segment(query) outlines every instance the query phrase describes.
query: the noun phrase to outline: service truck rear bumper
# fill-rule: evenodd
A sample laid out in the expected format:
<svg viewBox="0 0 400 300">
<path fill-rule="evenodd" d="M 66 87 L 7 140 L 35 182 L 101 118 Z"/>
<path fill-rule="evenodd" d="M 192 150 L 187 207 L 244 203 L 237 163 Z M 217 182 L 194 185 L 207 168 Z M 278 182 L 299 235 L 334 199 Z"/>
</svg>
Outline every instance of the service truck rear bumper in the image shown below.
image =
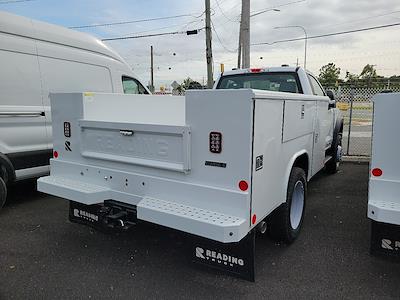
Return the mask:
<svg viewBox="0 0 400 300">
<path fill-rule="evenodd" d="M 371 240 L 370 249 L 372 254 L 400 257 L 400 202 L 399 198 L 400 192 L 400 182 L 397 180 L 392 180 L 376 178 L 370 178 L 369 189 L 368 216 L 371 220 Z"/>
<path fill-rule="evenodd" d="M 52 175 L 43 177 L 38 180 L 38 190 L 50 194 L 76 202 L 85 205 L 101 204 L 108 200 L 113 200 L 135 206 L 137 211 L 137 219 L 150 222 L 182 231 L 213 240 L 225 243 L 238 242 L 244 238 L 250 230 L 250 223 L 244 218 L 205 207 L 198 207 L 185 204 L 183 201 L 174 201 L 162 199 L 144 195 L 144 196 L 135 195 L 124 193 L 123 191 L 110 188 L 108 183 L 105 179 L 103 185 L 93 182 L 86 182 L 83 175 L 77 178 Z M 234 197 L 234 193 L 226 190 L 214 191 L 226 197 Z M 128 182 L 141 182 L 141 176 L 130 174 Z M 97 168 L 85 166 L 85 171 L 95 173 L 99 173 Z M 67 170 L 70 163 L 53 162 L 52 165 L 57 164 Z M 197 187 L 197 190 L 208 190 L 214 188 L 208 187 Z M 187 183 L 179 182 L 178 185 L 184 190 Z M 152 178 L 153 181 L 162 181 L 165 179 L 159 178 Z M 210 199 L 203 199 L 205 204 L 209 203 Z M 194 192 L 193 197 L 199 198 L 199 195 Z M 210 193 L 205 193 L 204 197 L 208 197 Z M 109 174 L 113 174 L 111 170 L 107 170 Z M 194 187 L 187 187 L 195 191 Z"/>
<path fill-rule="evenodd" d="M 400 182 L 396 180 L 379 179 L 371 178 L 370 181 L 369 193 L 368 210 L 368 217 L 373 220 L 379 222 L 397 225 L 400 225 Z"/>
</svg>

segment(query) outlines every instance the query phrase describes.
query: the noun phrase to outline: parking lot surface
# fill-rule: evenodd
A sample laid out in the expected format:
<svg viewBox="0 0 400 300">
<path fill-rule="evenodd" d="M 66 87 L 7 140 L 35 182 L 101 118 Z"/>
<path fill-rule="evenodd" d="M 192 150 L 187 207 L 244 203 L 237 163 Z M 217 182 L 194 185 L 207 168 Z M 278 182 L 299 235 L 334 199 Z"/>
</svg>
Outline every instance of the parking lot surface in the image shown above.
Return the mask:
<svg viewBox="0 0 400 300">
<path fill-rule="evenodd" d="M 129 233 L 105 234 L 84 226 L 70 223 L 67 219 L 68 202 L 64 200 L 36 192 L 32 183 L 28 182 L 15 185 L 10 192 L 10 201 L 0 213 L 0 299 L 62 299 L 137 298 L 144 299 L 161 298 L 165 299 L 190 298 L 259 299 L 263 298 L 308 299 L 334 298 L 363 299 L 398 299 L 400 295 L 400 262 L 369 255 L 369 223 L 366 217 L 368 174 L 368 165 L 348 163 L 342 165 L 340 173 L 331 176 L 321 173 L 310 184 L 305 219 L 300 237 L 295 243 L 289 246 L 275 243 L 265 236 L 258 236 L 256 240 L 256 282 L 252 283 L 225 275 L 212 269 L 200 268 L 186 260 L 185 236 L 179 232 L 142 223 Z"/>
</svg>

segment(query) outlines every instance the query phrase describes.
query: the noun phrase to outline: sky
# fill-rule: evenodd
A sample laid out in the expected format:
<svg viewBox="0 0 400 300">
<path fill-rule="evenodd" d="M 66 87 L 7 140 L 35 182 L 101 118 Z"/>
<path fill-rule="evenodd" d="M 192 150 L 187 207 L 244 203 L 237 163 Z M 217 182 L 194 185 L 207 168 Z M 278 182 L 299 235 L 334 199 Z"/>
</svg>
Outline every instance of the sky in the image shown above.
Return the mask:
<svg viewBox="0 0 400 300">
<path fill-rule="evenodd" d="M 192 30 L 204 28 L 204 0 L 150 0 L 146 1 L 130 0 L 34 0 L 10 3 L 6 0 L 0 0 L 0 10 L 67 27 L 85 25 L 138 20 L 183 15 L 175 18 L 127 24 L 123 25 L 76 29 L 102 38 Z M 309 36 L 338 32 L 400 22 L 400 0 L 390 0 L 251 0 L 251 11 L 256 12 L 275 8 L 281 11 L 270 10 L 251 18 L 251 43 L 272 43 L 280 40 L 304 37 L 304 32 L 299 28 L 294 27 L 277 29 L 274 27 L 303 26 Z M 182 82 L 187 76 L 202 83 L 206 82 L 205 33 L 203 29 L 196 36 L 182 34 L 105 42 L 124 58 L 143 82 L 148 83 L 150 76 L 150 46 L 154 46 L 154 75 L 156 88 L 162 86 L 169 88 L 172 81 Z M 379 75 L 385 76 L 400 75 L 400 26 L 388 28 L 308 40 L 307 51 L 307 68 L 317 76 L 322 65 L 332 62 L 341 68 L 341 76 L 343 79 L 347 71 L 359 74 L 366 64 L 374 64 Z M 212 43 L 214 67 L 214 79 L 219 75 L 221 62 L 229 70 L 236 67 L 241 0 L 211 0 L 212 24 L 213 22 Z M 304 40 L 292 42 L 251 46 L 251 67 L 278 66 L 282 64 L 304 65 Z"/>
</svg>

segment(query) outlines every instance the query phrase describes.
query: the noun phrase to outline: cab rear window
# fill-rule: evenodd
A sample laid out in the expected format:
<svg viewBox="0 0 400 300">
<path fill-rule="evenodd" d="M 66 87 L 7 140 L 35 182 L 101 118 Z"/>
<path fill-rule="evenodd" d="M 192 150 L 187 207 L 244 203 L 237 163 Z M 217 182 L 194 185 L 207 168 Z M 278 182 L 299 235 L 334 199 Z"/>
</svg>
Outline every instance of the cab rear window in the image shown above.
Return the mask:
<svg viewBox="0 0 400 300">
<path fill-rule="evenodd" d="M 296 73 L 283 73 L 273 72 L 269 73 L 265 72 L 263 73 L 251 73 L 239 74 L 223 76 L 220 80 L 217 86 L 217 89 L 240 89 L 247 88 L 263 90 L 296 93 L 302 93 L 298 80 Z"/>
</svg>

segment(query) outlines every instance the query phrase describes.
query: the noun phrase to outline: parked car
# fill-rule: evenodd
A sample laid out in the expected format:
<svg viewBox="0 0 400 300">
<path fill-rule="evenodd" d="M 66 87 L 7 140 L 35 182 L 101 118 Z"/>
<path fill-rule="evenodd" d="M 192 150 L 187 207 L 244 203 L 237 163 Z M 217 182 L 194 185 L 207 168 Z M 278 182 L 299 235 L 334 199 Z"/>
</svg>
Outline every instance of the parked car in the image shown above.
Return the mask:
<svg viewBox="0 0 400 300">
<path fill-rule="evenodd" d="M 0 209 L 5 202 L 7 191 L 7 185 L 19 180 L 38 177 L 49 172 L 49 159 L 52 154 L 52 132 L 49 94 L 57 92 L 81 92 L 86 91 L 124 93 L 149 94 L 148 90 L 136 77 L 127 63 L 113 50 L 96 38 L 86 34 L 74 31 L 58 26 L 36 21 L 4 12 L 0 12 L 0 194 Z"/>
</svg>

